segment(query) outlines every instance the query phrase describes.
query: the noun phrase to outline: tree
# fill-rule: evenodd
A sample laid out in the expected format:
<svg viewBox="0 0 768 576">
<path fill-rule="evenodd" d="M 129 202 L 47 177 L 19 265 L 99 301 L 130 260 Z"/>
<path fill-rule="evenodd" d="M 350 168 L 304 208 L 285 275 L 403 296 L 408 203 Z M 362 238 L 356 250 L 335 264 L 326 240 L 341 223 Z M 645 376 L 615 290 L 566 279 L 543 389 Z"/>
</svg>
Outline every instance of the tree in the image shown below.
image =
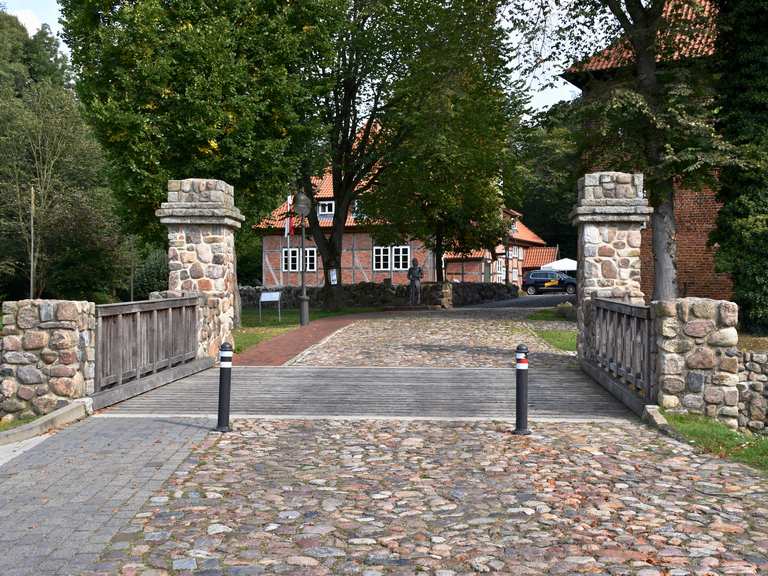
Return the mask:
<svg viewBox="0 0 768 576">
<path fill-rule="evenodd" d="M 103 161 L 98 146 L 82 119 L 74 96 L 65 89 L 46 81 L 29 85 L 18 98 L 8 88 L 0 94 L 0 122 L 4 127 L 0 140 L 0 190 L 5 201 L 2 213 L 3 228 L 10 238 L 6 237 L 5 254 L 13 254 L 17 272 L 28 278 L 32 267 L 37 271 L 31 288 L 34 298 L 45 292 L 53 269 L 66 270 L 62 254 L 71 249 L 80 250 L 81 257 L 93 243 L 90 235 L 102 232 L 92 227 L 81 228 L 108 202 L 104 193 L 97 191 L 102 182 Z M 104 219 L 94 218 L 104 226 L 109 215 L 102 213 Z M 71 222 L 78 222 L 80 226 L 73 227 Z M 94 283 L 94 278 L 87 278 L 87 282 Z M 105 245 L 96 241 L 101 249 Z"/>
<path fill-rule="evenodd" d="M 676 246 L 676 225 L 674 211 L 674 191 L 677 184 L 695 187 L 714 183 L 715 170 L 730 160 L 728 149 L 714 129 L 711 82 L 706 80 L 706 63 L 694 58 L 701 54 L 702 36 L 710 32 L 711 21 L 701 0 L 574 0 L 559 1 L 539 0 L 534 17 L 522 15 L 524 0 L 514 0 L 512 22 L 525 30 L 524 40 L 547 35 L 545 53 L 534 51 L 528 54 L 531 67 L 540 66 L 542 62 L 567 64 L 581 60 L 613 41 L 613 52 L 633 73 L 621 82 L 612 81 L 602 92 L 597 91 L 591 101 L 593 116 L 587 127 L 600 142 L 592 161 L 593 169 L 606 165 L 613 169 L 643 170 L 650 198 L 655 207 L 652 219 L 655 268 L 654 299 L 674 299 L 677 295 Z M 552 28 L 540 23 L 555 21 Z M 681 53 L 686 62 L 678 64 Z"/>
<path fill-rule="evenodd" d="M 768 105 L 768 68 L 768 43 L 763 34 L 768 19 L 768 4 L 763 0 L 718 0 L 717 62 L 720 75 L 718 86 L 720 110 L 718 125 L 725 137 L 737 147 L 739 163 L 724 169 L 721 174 L 719 196 L 723 204 L 712 239 L 718 246 L 716 257 L 719 270 L 731 273 L 734 284 L 734 296 L 740 307 L 741 325 L 756 331 L 768 331 L 768 279 L 766 275 L 767 258 L 760 248 L 768 244 Z"/>
<path fill-rule="evenodd" d="M 237 188 L 238 205 L 250 217 L 271 206 L 278 192 L 282 195 L 296 170 L 289 146 L 304 129 L 298 122 L 297 111 L 309 98 L 297 72 L 308 60 L 317 33 L 312 10 L 314 2 L 274 2 L 270 0 L 215 0 L 208 2 L 61 0 L 63 25 L 78 80 L 77 89 L 90 121 L 114 168 L 113 181 L 126 220 L 132 229 L 149 237 L 161 238 L 163 231 L 153 213 L 164 199 L 166 180 L 193 176 L 224 179 Z"/>
<path fill-rule="evenodd" d="M 583 121 L 579 101 L 558 103 L 546 111 L 535 115 L 519 129 L 511 147 L 512 158 L 504 178 L 504 188 L 506 204 L 522 212 L 526 223 L 530 227 L 550 245 L 559 245 L 561 257 L 576 257 L 577 248 L 576 235 L 571 223 L 570 214 L 577 200 L 577 181 L 584 171 L 582 159 L 583 147 L 580 127 Z"/>
<path fill-rule="evenodd" d="M 327 128 L 316 146 L 307 147 L 299 185 L 306 195 L 313 197 L 312 177 L 328 166 L 332 175 L 335 209 L 330 234 L 325 234 L 314 211 L 308 216 L 310 230 L 324 263 L 327 306 L 333 306 L 339 303 L 338 286 L 335 290 L 330 281 L 332 270 L 341 279 L 341 251 L 346 220 L 356 200 L 383 181 L 382 176 L 396 164 L 395 157 L 401 160 L 403 147 L 415 145 L 415 135 L 405 144 L 411 125 L 397 120 L 423 108 L 429 92 L 402 91 L 403 83 L 414 75 L 435 72 L 418 66 L 423 52 L 444 33 L 452 17 L 466 25 L 462 32 L 467 43 L 453 51 L 443 50 L 445 68 L 449 69 L 452 61 L 456 70 L 466 51 L 474 51 L 485 27 L 497 24 L 499 3 L 474 0 L 405 0 L 395 3 L 382 0 L 333 0 L 326 11 L 328 25 L 327 36 L 331 51 L 330 58 L 319 62 L 306 72 L 316 87 L 329 87 L 316 98 L 318 121 Z M 489 44 L 485 57 L 498 47 Z"/>
<path fill-rule="evenodd" d="M 392 106 L 382 115 L 383 131 L 402 135 L 402 140 L 385 158 L 386 169 L 378 174 L 374 185 L 360 197 L 360 208 L 377 239 L 384 244 L 406 239 L 420 239 L 434 252 L 437 281 L 443 281 L 442 257 L 446 251 L 466 253 L 474 249 L 488 248 L 493 252 L 504 239 L 505 226 L 502 216 L 501 178 L 508 155 L 507 143 L 513 116 L 520 113 L 521 99 L 510 99 L 505 91 L 509 85 L 503 49 L 503 32 L 497 24 L 497 6 L 487 2 L 480 8 L 473 2 L 454 2 L 434 13 L 436 25 L 432 33 L 424 37 L 407 76 L 395 86 Z"/>
<path fill-rule="evenodd" d="M 57 39 L 52 34 L 49 26 L 45 24 L 30 38 L 20 21 L 0 8 L 0 87 L 11 87 L 18 95 L 27 83 L 47 80 L 56 85 L 63 84 L 68 72 L 68 65 L 66 57 L 60 53 Z"/>
</svg>

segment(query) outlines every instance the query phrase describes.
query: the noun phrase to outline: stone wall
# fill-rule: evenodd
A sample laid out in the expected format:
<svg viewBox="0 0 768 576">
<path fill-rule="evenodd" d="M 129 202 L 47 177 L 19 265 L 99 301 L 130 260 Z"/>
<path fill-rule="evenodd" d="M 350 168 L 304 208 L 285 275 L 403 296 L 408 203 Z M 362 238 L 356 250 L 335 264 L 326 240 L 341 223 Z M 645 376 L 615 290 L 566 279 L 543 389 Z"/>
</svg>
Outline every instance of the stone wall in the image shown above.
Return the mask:
<svg viewBox="0 0 768 576">
<path fill-rule="evenodd" d="M 94 388 L 96 308 L 94 303 L 50 300 L 25 300 L 16 302 L 4 302 L 2 306 L 3 318 L 3 337 L 0 346 L 0 421 L 4 422 L 19 418 L 46 414 L 67 404 L 70 400 L 91 394 Z"/>
<path fill-rule="evenodd" d="M 508 286 L 497 283 L 422 283 L 422 304 L 446 307 L 460 306 L 513 298 L 517 297 L 518 287 L 513 285 Z M 343 285 L 345 306 L 358 307 L 400 306 L 408 304 L 408 286 L 385 283 L 373 283 L 364 282 L 356 284 Z M 257 287 L 241 286 L 240 291 L 243 306 L 258 306 L 261 291 L 274 291 L 279 289 Z M 298 308 L 298 297 L 301 290 L 295 287 L 285 287 L 280 290 L 282 294 L 282 307 L 287 308 Z M 308 287 L 307 294 L 310 299 L 310 306 L 314 308 L 322 306 L 322 288 Z M 274 307 L 276 304 L 269 304 L 265 306 Z"/>
<path fill-rule="evenodd" d="M 583 361 L 594 347 L 594 339 L 591 309 L 591 298 L 605 298 L 628 304 L 644 304 L 644 296 L 641 289 L 641 231 L 648 223 L 652 210 L 644 196 L 642 174 L 631 174 L 616 172 L 587 173 L 578 183 L 578 202 L 571 214 L 572 223 L 578 227 L 577 314 L 579 328 L 577 344 L 579 358 Z"/>
<path fill-rule="evenodd" d="M 716 418 L 735 430 L 739 427 L 739 376 L 740 354 L 737 348 L 738 306 L 732 302 L 697 298 L 682 298 L 675 301 L 653 302 L 657 343 L 657 378 L 660 388 L 659 403 L 664 409 L 683 410 Z"/>
<path fill-rule="evenodd" d="M 739 353 L 739 382 L 738 386 L 739 394 L 739 426 L 755 432 L 761 432 L 765 433 L 768 426 L 768 389 L 765 385 L 768 381 L 768 353 L 746 352 Z"/>
<path fill-rule="evenodd" d="M 167 292 L 156 294 L 152 296 L 202 295 L 205 299 L 199 309 L 202 323 L 199 356 L 218 357 L 218 350 L 223 342 L 232 342 L 232 330 L 235 324 L 237 290 L 236 261 L 234 232 L 239 228 L 244 218 L 234 204 L 234 188 L 221 180 L 187 179 L 168 181 L 168 200 L 156 213 L 168 228 L 169 283 Z"/>
</svg>

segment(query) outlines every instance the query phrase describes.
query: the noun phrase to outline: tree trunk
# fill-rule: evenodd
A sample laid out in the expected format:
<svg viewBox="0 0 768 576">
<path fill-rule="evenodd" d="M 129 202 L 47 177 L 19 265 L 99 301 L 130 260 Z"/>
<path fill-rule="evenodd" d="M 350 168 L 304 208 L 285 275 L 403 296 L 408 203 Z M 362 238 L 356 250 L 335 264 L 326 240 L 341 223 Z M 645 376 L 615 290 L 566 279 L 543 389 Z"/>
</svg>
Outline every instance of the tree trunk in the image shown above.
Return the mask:
<svg viewBox="0 0 768 576">
<path fill-rule="evenodd" d="M 444 250 L 443 241 L 442 237 L 437 237 L 435 243 L 435 247 L 434 251 L 436 281 L 440 283 L 444 282 L 444 277 L 443 260 Z"/>
<path fill-rule="evenodd" d="M 656 207 L 652 216 L 652 244 L 654 257 L 655 273 L 653 293 L 653 300 L 674 300 L 677 296 L 677 271 L 676 262 L 677 258 L 676 225 L 674 210 L 674 197 L 671 190 L 660 204 Z"/>
<path fill-rule="evenodd" d="M 323 301 L 324 309 L 333 311 L 338 310 L 342 307 L 343 303 L 342 274 L 340 260 L 340 255 L 330 255 L 329 261 L 323 263 L 325 284 L 323 291 Z M 332 284 L 331 279 L 331 273 L 333 270 L 336 274 L 336 285 Z M 335 246 L 328 252 L 337 252 Z"/>
<path fill-rule="evenodd" d="M 651 192 L 655 192 L 656 204 L 652 220 L 653 232 L 652 241 L 655 269 L 653 300 L 672 300 L 677 298 L 677 265 L 676 224 L 674 210 L 674 181 L 652 181 L 646 180 L 651 186 Z M 636 66 L 638 87 L 654 116 L 658 113 L 659 85 L 657 75 L 655 40 L 658 27 L 658 20 L 651 25 L 647 21 L 633 38 L 637 61 Z M 658 129 L 653 125 L 647 125 L 645 139 L 646 157 L 651 165 L 659 165 L 663 160 L 663 144 Z M 659 11 L 656 17 L 661 16 Z"/>
</svg>

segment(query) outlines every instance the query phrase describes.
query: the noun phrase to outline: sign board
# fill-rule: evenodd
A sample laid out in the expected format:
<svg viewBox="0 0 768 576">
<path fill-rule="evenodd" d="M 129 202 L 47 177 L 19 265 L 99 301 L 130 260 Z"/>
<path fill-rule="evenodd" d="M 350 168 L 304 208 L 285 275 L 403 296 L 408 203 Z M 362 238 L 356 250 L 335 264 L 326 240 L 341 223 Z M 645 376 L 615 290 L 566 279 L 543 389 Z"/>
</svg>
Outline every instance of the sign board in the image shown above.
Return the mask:
<svg viewBox="0 0 768 576">
<path fill-rule="evenodd" d="M 262 292 L 260 296 L 260 302 L 279 302 L 281 293 L 279 292 Z"/>
<path fill-rule="evenodd" d="M 329 277 L 331 285 L 337 285 L 338 282 L 337 273 L 336 269 L 331 269 L 329 272 Z"/>
<path fill-rule="evenodd" d="M 281 292 L 277 291 L 273 291 L 271 292 L 263 292 L 260 294 L 259 305 L 259 316 L 260 322 L 262 319 L 262 303 L 267 302 L 276 302 L 278 309 L 278 321 L 281 322 Z"/>
<path fill-rule="evenodd" d="M 311 207 L 311 201 L 309 197 L 302 193 L 296 194 L 295 203 L 295 210 L 300 216 L 305 217 L 310 213 Z"/>
</svg>

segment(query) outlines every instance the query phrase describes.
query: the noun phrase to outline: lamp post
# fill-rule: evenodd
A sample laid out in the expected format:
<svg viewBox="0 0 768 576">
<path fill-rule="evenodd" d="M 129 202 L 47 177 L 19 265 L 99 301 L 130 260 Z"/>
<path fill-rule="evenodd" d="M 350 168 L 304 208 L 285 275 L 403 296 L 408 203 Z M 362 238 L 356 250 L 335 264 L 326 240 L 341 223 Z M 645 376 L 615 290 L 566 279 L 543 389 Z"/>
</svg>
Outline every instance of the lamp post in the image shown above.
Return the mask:
<svg viewBox="0 0 768 576">
<path fill-rule="evenodd" d="M 295 201 L 295 209 L 301 218 L 301 236 L 300 259 L 300 271 L 301 293 L 299 297 L 300 313 L 300 325 L 304 326 L 309 324 L 309 299 L 306 293 L 305 272 L 306 265 L 305 242 L 305 219 L 308 215 L 311 208 L 311 201 L 308 196 L 302 193 L 297 193 Z"/>
</svg>

